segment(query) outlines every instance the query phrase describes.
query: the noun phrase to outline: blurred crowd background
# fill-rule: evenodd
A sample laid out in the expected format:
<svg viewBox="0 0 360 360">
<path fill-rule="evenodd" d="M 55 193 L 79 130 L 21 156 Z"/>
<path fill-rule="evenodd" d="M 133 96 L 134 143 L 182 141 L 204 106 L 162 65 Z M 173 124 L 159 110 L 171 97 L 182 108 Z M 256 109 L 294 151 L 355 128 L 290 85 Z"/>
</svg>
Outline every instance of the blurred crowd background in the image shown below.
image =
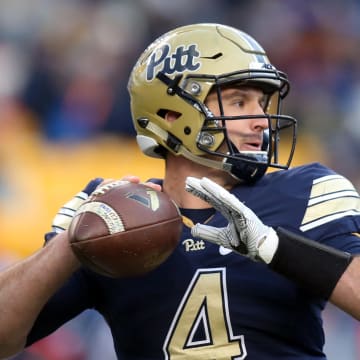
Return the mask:
<svg viewBox="0 0 360 360">
<path fill-rule="evenodd" d="M 49 230 L 52 219 L 58 208 L 84 186 L 90 178 L 98 176 L 117 178 L 126 174 L 138 174 L 144 179 L 162 175 L 162 162 L 143 157 L 135 145 L 126 89 L 128 75 L 139 54 L 160 34 L 177 26 L 197 22 L 219 22 L 237 27 L 251 34 L 264 46 L 273 64 L 288 74 L 293 86 L 283 111 L 299 119 L 299 136 L 294 165 L 312 161 L 323 162 L 348 177 L 360 190 L 360 0 L 176 0 L 0 0 L 0 259 L 4 267 L 42 247 L 44 233 Z M 98 314 L 88 311 L 49 337 L 17 356 L 16 360 L 76 360 L 115 359 L 108 329 Z M 360 360 L 360 324 L 330 305 L 325 311 L 326 345 L 330 360 Z"/>
</svg>

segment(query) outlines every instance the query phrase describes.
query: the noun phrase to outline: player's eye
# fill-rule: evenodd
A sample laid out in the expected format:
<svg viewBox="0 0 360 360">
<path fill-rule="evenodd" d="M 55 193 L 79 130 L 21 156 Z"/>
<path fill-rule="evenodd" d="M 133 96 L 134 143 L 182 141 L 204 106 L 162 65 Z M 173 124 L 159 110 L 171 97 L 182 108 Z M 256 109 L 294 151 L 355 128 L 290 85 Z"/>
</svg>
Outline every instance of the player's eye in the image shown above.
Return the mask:
<svg viewBox="0 0 360 360">
<path fill-rule="evenodd" d="M 241 107 L 240 108 L 244 106 L 245 102 L 243 100 L 239 100 L 234 103 L 237 107 Z"/>
</svg>

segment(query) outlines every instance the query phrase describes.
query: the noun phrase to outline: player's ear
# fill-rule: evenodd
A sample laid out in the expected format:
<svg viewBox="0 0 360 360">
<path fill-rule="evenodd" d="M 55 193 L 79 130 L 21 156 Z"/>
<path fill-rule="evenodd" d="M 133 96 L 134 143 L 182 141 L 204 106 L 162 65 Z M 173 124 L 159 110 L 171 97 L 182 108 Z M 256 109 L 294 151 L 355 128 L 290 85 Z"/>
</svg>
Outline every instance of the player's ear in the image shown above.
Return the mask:
<svg viewBox="0 0 360 360">
<path fill-rule="evenodd" d="M 170 110 L 168 111 L 167 111 L 164 118 L 165 118 L 165 120 L 171 123 L 175 121 L 179 118 L 181 114 L 177 112 Z"/>
</svg>

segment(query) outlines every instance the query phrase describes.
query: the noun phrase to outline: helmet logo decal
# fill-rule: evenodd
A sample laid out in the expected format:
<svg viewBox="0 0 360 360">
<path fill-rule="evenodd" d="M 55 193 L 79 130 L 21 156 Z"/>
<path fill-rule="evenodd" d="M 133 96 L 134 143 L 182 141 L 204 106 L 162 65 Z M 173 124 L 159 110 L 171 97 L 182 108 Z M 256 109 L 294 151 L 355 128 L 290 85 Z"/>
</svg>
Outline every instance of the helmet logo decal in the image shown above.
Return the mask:
<svg viewBox="0 0 360 360">
<path fill-rule="evenodd" d="M 276 69 L 272 64 L 264 62 L 251 62 L 249 65 L 249 69 L 256 70 L 256 69 L 263 70 L 276 70 Z"/>
<path fill-rule="evenodd" d="M 173 53 L 170 53 L 170 46 L 166 44 L 157 51 L 153 52 L 149 59 L 147 67 L 146 76 L 147 81 L 153 80 L 156 75 L 157 71 L 162 71 L 167 74 L 172 74 L 176 72 L 182 72 L 186 70 L 192 71 L 196 70 L 200 67 L 200 63 L 195 61 L 200 55 L 199 51 L 196 48 L 196 44 L 189 45 L 187 49 L 185 46 L 181 46 L 177 47 Z"/>
</svg>

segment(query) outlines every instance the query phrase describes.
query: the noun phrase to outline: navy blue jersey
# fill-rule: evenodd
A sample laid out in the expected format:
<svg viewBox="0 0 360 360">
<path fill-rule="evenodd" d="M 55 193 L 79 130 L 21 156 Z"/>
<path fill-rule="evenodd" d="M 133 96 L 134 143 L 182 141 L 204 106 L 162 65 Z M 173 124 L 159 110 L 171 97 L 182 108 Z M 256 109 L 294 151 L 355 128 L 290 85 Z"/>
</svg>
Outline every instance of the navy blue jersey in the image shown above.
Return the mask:
<svg viewBox="0 0 360 360">
<path fill-rule="evenodd" d="M 119 359 L 134 360 L 184 359 L 217 360 L 252 359 L 258 360 L 299 359 L 327 359 L 323 352 L 324 338 L 321 315 L 325 302 L 281 276 L 271 271 L 263 264 L 254 262 L 240 255 L 208 242 L 192 239 L 190 231 L 191 221 L 201 221 L 213 226 L 222 227 L 228 224 L 220 213 L 211 213 L 207 210 L 184 210 L 185 217 L 182 238 L 176 251 L 160 267 L 144 276 L 130 279 L 110 279 L 82 269 L 75 273 L 64 287 L 49 301 L 36 322 L 28 339 L 29 344 L 48 334 L 70 319 L 86 309 L 93 308 L 102 314 L 110 326 Z M 354 253 L 360 253 L 360 238 L 350 234 L 360 232 L 360 199 L 350 182 L 332 171 L 318 164 L 312 164 L 283 171 L 269 173 L 253 186 L 237 186 L 232 192 L 258 215 L 266 225 L 279 226 L 301 233 L 319 242 Z"/>
</svg>

